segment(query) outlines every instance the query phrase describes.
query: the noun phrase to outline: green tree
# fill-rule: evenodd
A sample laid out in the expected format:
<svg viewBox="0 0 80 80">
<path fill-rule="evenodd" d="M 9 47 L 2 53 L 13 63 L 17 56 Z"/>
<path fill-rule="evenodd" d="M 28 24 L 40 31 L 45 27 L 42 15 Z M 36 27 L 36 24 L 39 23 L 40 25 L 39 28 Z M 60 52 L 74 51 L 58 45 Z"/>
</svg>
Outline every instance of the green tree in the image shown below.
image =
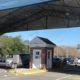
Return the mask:
<svg viewBox="0 0 80 80">
<path fill-rule="evenodd" d="M 1 36 L 0 39 L 0 53 L 1 55 L 14 54 L 27 53 L 28 52 L 28 48 L 21 39 L 20 37 L 16 37 L 12 38 L 14 37 L 5 36 Z"/>
</svg>

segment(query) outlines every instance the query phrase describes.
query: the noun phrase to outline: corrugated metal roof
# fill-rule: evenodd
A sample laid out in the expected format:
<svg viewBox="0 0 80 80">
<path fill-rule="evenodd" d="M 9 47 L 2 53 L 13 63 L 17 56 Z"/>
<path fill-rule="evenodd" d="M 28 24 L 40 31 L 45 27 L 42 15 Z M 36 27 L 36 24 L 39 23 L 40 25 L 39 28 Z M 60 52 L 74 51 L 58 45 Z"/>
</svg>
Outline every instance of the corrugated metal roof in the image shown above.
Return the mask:
<svg viewBox="0 0 80 80">
<path fill-rule="evenodd" d="M 1 34 L 4 33 L 8 32 L 21 31 L 33 30 L 46 29 L 50 29 L 54 28 L 52 29 L 59 28 L 65 28 L 76 27 L 80 26 L 80 0 L 51 0 L 49 1 L 43 2 L 35 4 L 23 6 L 24 7 L 20 7 L 4 10 L 0 10 L 0 32 Z"/>
</svg>

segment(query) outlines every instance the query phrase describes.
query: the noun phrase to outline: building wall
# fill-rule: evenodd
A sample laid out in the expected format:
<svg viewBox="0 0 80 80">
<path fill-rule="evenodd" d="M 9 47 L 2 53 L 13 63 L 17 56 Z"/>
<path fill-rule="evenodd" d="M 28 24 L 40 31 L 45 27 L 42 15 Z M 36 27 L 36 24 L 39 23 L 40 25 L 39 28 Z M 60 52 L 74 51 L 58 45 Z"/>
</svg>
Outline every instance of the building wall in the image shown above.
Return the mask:
<svg viewBox="0 0 80 80">
<path fill-rule="evenodd" d="M 75 57 L 73 58 L 80 57 L 80 51 L 79 53 L 78 49 L 71 47 L 67 47 L 63 46 L 65 47 L 60 46 L 62 47 L 56 46 L 54 49 L 54 56 L 58 56 L 58 57 L 62 56 L 63 57 L 67 57 L 67 55 L 70 57 Z"/>
<path fill-rule="evenodd" d="M 38 48 L 40 47 L 35 48 L 31 47 L 33 48 L 30 48 L 30 68 L 32 68 L 33 58 L 33 50 L 36 49 L 41 49 L 41 64 L 42 64 L 41 68 L 45 68 L 45 63 L 46 65 L 45 59 L 46 55 L 45 54 L 46 51 L 45 48 Z"/>
<path fill-rule="evenodd" d="M 30 50 L 30 55 L 31 53 L 30 58 L 31 56 L 30 61 L 30 68 L 32 68 L 33 58 L 33 50 L 36 49 L 41 49 L 41 69 L 46 69 L 47 67 L 47 50 L 52 50 L 52 58 L 53 56 L 53 52 L 54 54 L 53 48 L 46 47 L 48 48 L 44 47 L 40 47 L 42 48 L 38 47 L 37 48 L 31 47 Z"/>
</svg>

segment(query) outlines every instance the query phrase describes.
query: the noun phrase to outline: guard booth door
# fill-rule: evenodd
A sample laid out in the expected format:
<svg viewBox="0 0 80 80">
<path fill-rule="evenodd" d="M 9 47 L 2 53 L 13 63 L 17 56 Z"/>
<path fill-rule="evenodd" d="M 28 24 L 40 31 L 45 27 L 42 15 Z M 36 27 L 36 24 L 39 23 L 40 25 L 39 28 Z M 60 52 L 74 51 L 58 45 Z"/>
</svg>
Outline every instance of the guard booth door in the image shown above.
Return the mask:
<svg viewBox="0 0 80 80">
<path fill-rule="evenodd" d="M 52 69 L 52 50 L 47 50 L 47 67 L 48 69 Z"/>
<path fill-rule="evenodd" d="M 39 49 L 34 49 L 33 52 L 33 59 L 32 68 L 39 69 L 41 68 L 41 50 Z"/>
</svg>

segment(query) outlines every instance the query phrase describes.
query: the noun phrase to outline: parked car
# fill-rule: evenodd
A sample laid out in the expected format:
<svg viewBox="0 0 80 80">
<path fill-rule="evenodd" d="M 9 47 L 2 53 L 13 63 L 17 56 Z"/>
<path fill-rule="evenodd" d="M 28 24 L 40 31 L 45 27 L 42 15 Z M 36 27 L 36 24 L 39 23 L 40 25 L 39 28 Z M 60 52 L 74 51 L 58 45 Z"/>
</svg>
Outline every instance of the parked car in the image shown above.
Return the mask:
<svg viewBox="0 0 80 80">
<path fill-rule="evenodd" d="M 80 58 L 78 58 L 78 62 L 80 65 Z"/>
<path fill-rule="evenodd" d="M 75 61 L 74 60 L 73 58 L 65 58 L 65 59 L 67 62 L 67 64 L 71 64 Z"/>
<path fill-rule="evenodd" d="M 29 61 L 30 55 L 28 54 L 19 54 L 17 55 L 11 55 L 13 56 L 9 55 L 11 56 L 6 58 L 1 58 L 0 61 L 0 66 L 2 66 L 14 68 L 22 66 L 23 67 L 27 67 L 28 69 L 29 65 Z"/>
<path fill-rule="evenodd" d="M 7 58 L 9 59 L 4 58 L 0 58 L 0 66 L 8 67 L 12 67 L 12 59 Z"/>
<path fill-rule="evenodd" d="M 80 58 L 75 58 L 74 62 L 76 63 L 74 64 L 80 64 Z"/>
<path fill-rule="evenodd" d="M 59 68 L 62 61 L 60 60 L 62 59 L 57 58 L 53 58 L 53 64 L 52 62 L 53 66 L 52 64 L 53 68 Z"/>
</svg>

